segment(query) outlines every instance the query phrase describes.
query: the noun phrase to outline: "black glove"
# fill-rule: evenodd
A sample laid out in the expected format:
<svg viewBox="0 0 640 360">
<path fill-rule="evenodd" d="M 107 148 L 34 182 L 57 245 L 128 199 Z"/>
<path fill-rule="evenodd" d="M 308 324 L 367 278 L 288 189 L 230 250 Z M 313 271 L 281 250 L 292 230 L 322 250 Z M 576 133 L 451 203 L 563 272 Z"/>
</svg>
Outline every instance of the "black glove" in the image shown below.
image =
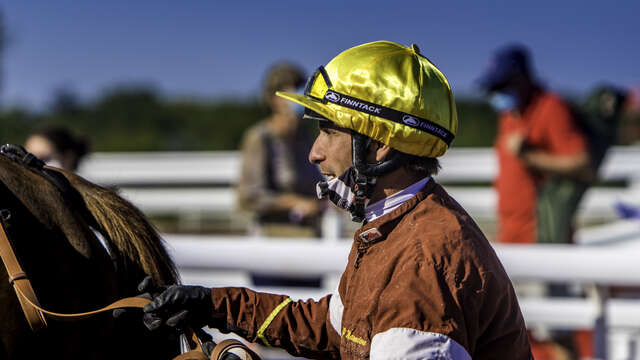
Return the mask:
<svg viewBox="0 0 640 360">
<path fill-rule="evenodd" d="M 211 297 L 211 289 L 200 286 L 171 285 L 158 295 L 153 296 L 152 302 L 146 305 L 143 309 L 144 312 L 143 321 L 146 327 L 150 330 L 155 330 L 165 325 L 176 330 L 181 331 L 188 327 L 198 329 L 212 322 L 213 318 L 213 305 Z"/>
<path fill-rule="evenodd" d="M 157 286 L 154 281 L 152 277 L 147 276 L 138 284 L 137 289 L 141 294 L 136 296 L 150 300 L 162 293 L 166 288 L 166 286 Z M 129 308 L 117 308 L 112 311 L 112 314 L 115 319 L 122 319 L 127 318 L 133 316 L 129 314 L 136 313 Z"/>
</svg>

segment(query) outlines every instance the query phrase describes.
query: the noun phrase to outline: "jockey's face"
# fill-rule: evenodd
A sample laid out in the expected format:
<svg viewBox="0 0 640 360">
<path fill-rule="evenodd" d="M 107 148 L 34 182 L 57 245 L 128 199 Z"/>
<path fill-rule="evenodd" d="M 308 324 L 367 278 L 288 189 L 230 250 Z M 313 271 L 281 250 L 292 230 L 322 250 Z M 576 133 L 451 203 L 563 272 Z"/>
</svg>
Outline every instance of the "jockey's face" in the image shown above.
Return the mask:
<svg viewBox="0 0 640 360">
<path fill-rule="evenodd" d="M 319 165 L 322 174 L 326 176 L 329 180 L 342 174 L 352 165 L 352 150 L 351 135 L 349 130 L 335 126 L 329 121 L 319 121 L 320 132 L 313 145 L 309 153 L 309 162 Z"/>
</svg>

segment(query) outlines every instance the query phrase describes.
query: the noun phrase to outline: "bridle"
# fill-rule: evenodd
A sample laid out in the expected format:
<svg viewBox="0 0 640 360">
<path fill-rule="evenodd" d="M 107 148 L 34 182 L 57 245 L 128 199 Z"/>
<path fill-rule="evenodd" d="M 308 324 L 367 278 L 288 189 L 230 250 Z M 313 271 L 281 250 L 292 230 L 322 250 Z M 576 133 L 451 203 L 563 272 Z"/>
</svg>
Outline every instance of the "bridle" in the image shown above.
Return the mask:
<svg viewBox="0 0 640 360">
<path fill-rule="evenodd" d="M 17 259 L 10 241 L 4 229 L 6 221 L 10 218 L 10 213 L 5 210 L 0 210 L 0 255 L 7 271 L 9 282 L 13 287 L 27 321 L 32 331 L 37 332 L 47 327 L 47 318 L 62 321 L 75 321 L 87 318 L 105 312 L 120 308 L 142 308 L 152 300 L 140 297 L 129 297 L 118 300 L 100 309 L 81 313 L 59 313 L 50 311 L 41 307 L 28 277 Z M 227 339 L 217 344 L 208 359 L 215 360 L 222 360 L 231 350 L 238 349 L 244 350 L 245 354 L 244 360 L 260 360 L 259 356 L 244 344 L 235 339 Z M 198 358 L 194 353 L 204 353 L 201 341 L 195 331 L 187 328 L 189 347 L 193 350 L 174 359 L 190 359 L 189 355 Z"/>
<path fill-rule="evenodd" d="M 42 308 L 36 296 L 31 283 L 26 273 L 20 264 L 16 256 L 11 242 L 5 230 L 7 226 L 7 222 L 11 217 L 11 213 L 4 208 L 0 212 L 0 256 L 7 272 L 9 282 L 13 287 L 23 311 L 32 331 L 37 332 L 47 327 L 47 317 L 57 320 L 66 321 L 74 321 L 90 317 L 97 314 L 118 308 L 141 308 L 151 301 L 140 297 L 130 297 L 121 299 L 100 309 L 92 311 L 80 313 L 59 313 L 50 311 Z"/>
<path fill-rule="evenodd" d="M 96 310 L 79 313 L 58 313 L 44 309 L 40 304 L 27 274 L 18 261 L 11 241 L 5 230 L 12 215 L 9 210 L 0 208 L 0 256 L 7 272 L 9 281 L 15 292 L 26 319 L 32 331 L 37 332 L 47 327 L 47 318 L 62 321 L 75 321 L 87 318 L 105 312 L 120 308 L 142 308 L 152 300 L 140 297 L 129 297 L 118 300 L 106 306 Z M 35 167 L 40 170 L 35 172 L 48 175 L 47 179 L 66 190 L 64 183 L 67 187 L 71 185 L 51 174 L 58 174 L 43 168 L 44 163 L 40 160 L 17 145 L 2 145 L 0 149 L 0 155 L 5 156 L 30 168 Z M 209 359 L 214 360 L 222 359 L 230 350 L 238 348 L 243 349 L 247 355 L 244 360 L 260 360 L 257 354 L 240 342 L 236 340 L 229 339 L 221 342 L 214 348 Z M 187 329 L 186 333 L 191 351 L 185 354 L 180 355 L 174 359 L 191 359 L 184 355 L 194 352 L 203 352 L 200 339 L 194 330 Z"/>
<path fill-rule="evenodd" d="M 10 220 L 11 214 L 6 208 L 0 211 L 0 256 L 7 271 L 9 283 L 12 285 L 19 301 L 24 314 L 31 329 L 35 332 L 39 331 L 47 326 L 46 319 L 43 313 L 39 310 L 40 306 L 30 282 L 26 274 L 22 268 L 13 250 L 12 246 L 4 229 L 6 221 Z"/>
</svg>

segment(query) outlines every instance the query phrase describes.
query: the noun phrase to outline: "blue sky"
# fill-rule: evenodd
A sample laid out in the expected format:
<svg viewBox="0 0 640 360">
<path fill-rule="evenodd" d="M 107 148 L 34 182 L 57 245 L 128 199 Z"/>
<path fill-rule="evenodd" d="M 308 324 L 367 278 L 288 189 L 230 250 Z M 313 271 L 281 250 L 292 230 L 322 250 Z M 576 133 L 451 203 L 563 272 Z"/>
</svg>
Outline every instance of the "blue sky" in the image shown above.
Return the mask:
<svg viewBox="0 0 640 360">
<path fill-rule="evenodd" d="M 495 48 L 509 42 L 517 41 L 529 45 L 534 55 L 534 64 L 540 76 L 551 88 L 580 94 L 602 80 L 625 86 L 640 84 L 640 28 L 638 24 L 640 1 L 426 1 L 256 1 L 82 0 L 1 1 L 9 42 L 3 61 L 3 82 L 0 97 L 3 104 L 20 104 L 42 109 L 50 100 L 52 91 L 59 88 L 70 88 L 86 100 L 94 98 L 106 89 L 124 83 L 152 84 L 168 96 L 208 98 L 236 96 L 244 98 L 256 95 L 264 71 L 273 61 L 287 59 L 298 63 L 309 71 L 326 62 L 346 48 L 374 40 L 390 40 L 408 45 L 414 42 L 446 74 L 458 96 L 474 94 L 473 84 Z"/>
</svg>

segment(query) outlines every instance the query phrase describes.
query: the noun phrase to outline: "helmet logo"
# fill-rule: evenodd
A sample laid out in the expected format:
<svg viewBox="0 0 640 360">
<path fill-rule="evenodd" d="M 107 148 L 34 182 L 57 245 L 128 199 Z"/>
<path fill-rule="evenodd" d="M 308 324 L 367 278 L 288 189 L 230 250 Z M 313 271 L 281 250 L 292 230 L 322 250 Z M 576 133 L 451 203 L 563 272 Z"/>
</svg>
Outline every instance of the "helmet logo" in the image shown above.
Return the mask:
<svg viewBox="0 0 640 360">
<path fill-rule="evenodd" d="M 402 122 L 407 125 L 413 128 L 419 129 L 430 133 L 439 137 L 444 140 L 451 138 L 451 134 L 444 129 L 436 125 L 429 122 L 418 119 L 410 115 L 405 114 L 402 118 Z"/>
<path fill-rule="evenodd" d="M 325 94 L 325 98 L 330 101 L 333 102 L 339 102 L 341 98 L 337 93 L 330 91 L 329 91 Z"/>
<path fill-rule="evenodd" d="M 402 122 L 412 127 L 414 127 L 419 126 L 421 122 L 417 119 L 409 115 L 404 115 L 402 118 Z"/>
</svg>

